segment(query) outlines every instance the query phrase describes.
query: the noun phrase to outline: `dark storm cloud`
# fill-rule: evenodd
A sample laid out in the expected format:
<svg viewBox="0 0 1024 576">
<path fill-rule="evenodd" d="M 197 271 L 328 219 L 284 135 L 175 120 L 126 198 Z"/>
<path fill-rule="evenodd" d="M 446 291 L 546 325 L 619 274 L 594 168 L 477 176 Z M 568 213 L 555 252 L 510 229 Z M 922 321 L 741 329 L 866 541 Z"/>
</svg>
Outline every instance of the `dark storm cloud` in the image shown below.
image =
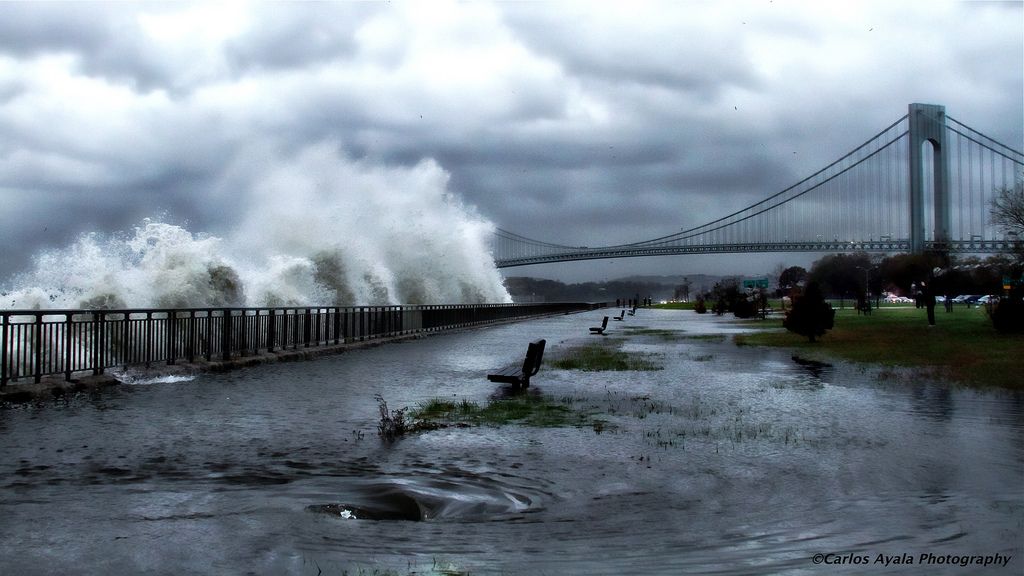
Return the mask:
<svg viewBox="0 0 1024 576">
<path fill-rule="evenodd" d="M 3 16 L 0 20 L 0 53 L 22 57 L 33 56 L 41 53 L 62 51 L 77 52 L 90 52 L 109 41 L 112 31 L 104 18 L 90 18 L 99 6 L 88 3 L 46 3 L 12 2 L 3 5 Z"/>
<path fill-rule="evenodd" d="M 263 25 L 246 31 L 226 44 L 225 53 L 232 65 L 244 71 L 255 69 L 273 69 L 284 70 L 307 67 L 353 56 L 358 47 L 355 36 L 360 26 L 370 17 L 383 10 L 383 6 L 370 3 L 310 3 L 299 10 L 284 3 L 265 3 L 253 8 Z"/>
<path fill-rule="evenodd" d="M 905 113 L 909 102 L 945 103 L 949 114 L 1010 145 L 1022 146 L 1024 38 L 1020 3 L 866 3 L 847 6 L 841 15 L 830 4 L 777 2 L 728 3 L 680 2 L 648 3 L 208 3 L 2 3 L 0 12 L 0 216 L 12 224 L 1 231 L 0 271 L 18 270 L 39 247 L 57 245 L 79 230 L 126 231 L 147 215 L 188 223 L 191 230 L 222 233 L 233 225 L 248 198 L 245 158 L 253 148 L 269 147 L 285 157 L 326 141 L 343 155 L 384 171 L 433 159 L 450 175 L 449 188 L 498 226 L 539 239 L 575 245 L 629 242 L 676 232 L 754 203 L 823 167 Z"/>
<path fill-rule="evenodd" d="M 743 45 L 732 34 L 741 32 L 742 19 L 734 14 L 716 23 L 717 29 L 706 28 L 708 23 L 687 17 L 686 7 L 670 9 L 674 14 L 661 21 L 656 14 L 645 13 L 644 7 L 606 4 L 594 6 L 580 5 L 562 10 L 551 10 L 542 4 L 518 3 L 503 6 L 507 23 L 527 45 L 540 54 L 556 59 L 568 74 L 598 83 L 632 83 L 671 90 L 682 90 L 709 101 L 718 98 L 724 86 L 756 87 L 757 77 Z M 644 27 L 631 27 L 629 21 L 643 13 Z M 656 11 L 661 8 L 648 6 Z"/>
<path fill-rule="evenodd" d="M 28 58 L 50 55 L 68 55 L 73 58 L 75 68 L 85 75 L 107 78 L 134 86 L 141 90 L 164 89 L 182 89 L 187 76 L 180 75 L 181 70 L 140 32 L 138 18 L 143 12 L 131 4 L 43 2 L 7 3 L 1 8 L 4 18 L 0 19 L 0 52 L 17 57 Z M 164 9 L 157 3 L 145 10 L 159 12 Z"/>
</svg>

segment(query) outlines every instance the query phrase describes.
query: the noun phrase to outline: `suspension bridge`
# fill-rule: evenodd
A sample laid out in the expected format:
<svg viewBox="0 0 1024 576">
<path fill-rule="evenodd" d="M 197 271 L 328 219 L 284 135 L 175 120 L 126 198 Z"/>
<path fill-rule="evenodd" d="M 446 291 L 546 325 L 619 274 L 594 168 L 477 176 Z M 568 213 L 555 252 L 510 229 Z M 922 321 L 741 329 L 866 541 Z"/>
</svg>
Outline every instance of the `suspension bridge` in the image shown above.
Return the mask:
<svg viewBox="0 0 1024 576">
<path fill-rule="evenodd" d="M 1024 153 L 989 137 L 946 114 L 944 105 L 910 104 L 908 113 L 841 157 L 802 180 L 754 204 L 701 225 L 656 238 L 631 243 L 598 247 L 572 246 L 536 240 L 499 228 L 492 243 L 498 268 L 567 261 L 686 254 L 772 252 L 923 252 L 981 254 L 1010 250 L 1024 240 L 1004 232 L 990 223 L 989 208 L 994 195 L 1001 189 L 1024 185 Z"/>
</svg>

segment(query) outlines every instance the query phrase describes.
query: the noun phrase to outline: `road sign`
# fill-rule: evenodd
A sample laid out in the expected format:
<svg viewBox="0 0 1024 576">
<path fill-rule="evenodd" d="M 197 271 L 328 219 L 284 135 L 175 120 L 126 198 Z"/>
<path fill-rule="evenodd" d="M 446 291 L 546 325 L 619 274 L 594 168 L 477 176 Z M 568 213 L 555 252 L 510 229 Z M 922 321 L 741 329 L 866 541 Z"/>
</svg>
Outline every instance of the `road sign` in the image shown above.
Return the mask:
<svg viewBox="0 0 1024 576">
<path fill-rule="evenodd" d="M 751 289 L 756 288 L 767 289 L 769 285 L 768 278 L 758 278 L 756 279 L 742 280 L 742 285 L 744 289 Z"/>
</svg>

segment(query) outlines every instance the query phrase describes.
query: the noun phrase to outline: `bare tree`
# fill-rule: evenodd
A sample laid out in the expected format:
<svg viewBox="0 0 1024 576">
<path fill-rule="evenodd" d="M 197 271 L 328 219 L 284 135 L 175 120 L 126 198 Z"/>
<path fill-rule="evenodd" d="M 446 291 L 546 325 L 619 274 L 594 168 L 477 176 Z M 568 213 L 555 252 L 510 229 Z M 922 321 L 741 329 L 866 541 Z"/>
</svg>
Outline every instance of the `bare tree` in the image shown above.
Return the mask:
<svg viewBox="0 0 1024 576">
<path fill-rule="evenodd" d="M 990 207 L 990 218 L 992 223 L 1001 227 L 1007 235 L 1016 237 L 1017 243 L 1014 251 L 1020 259 L 1024 259 L 1024 181 L 1019 180 L 1012 188 L 1004 188 L 997 190 Z"/>
<path fill-rule="evenodd" d="M 1024 182 L 1018 182 L 1015 186 L 998 190 L 991 202 L 990 215 L 992 223 L 1002 227 L 1008 233 L 1016 233 L 1024 237 Z"/>
</svg>

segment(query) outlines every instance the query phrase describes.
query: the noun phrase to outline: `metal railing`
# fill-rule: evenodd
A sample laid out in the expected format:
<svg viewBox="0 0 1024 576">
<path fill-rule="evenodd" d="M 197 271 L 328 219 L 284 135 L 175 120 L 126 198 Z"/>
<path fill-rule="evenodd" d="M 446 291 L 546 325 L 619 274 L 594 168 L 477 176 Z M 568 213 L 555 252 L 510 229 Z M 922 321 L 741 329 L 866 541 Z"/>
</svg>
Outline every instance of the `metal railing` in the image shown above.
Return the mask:
<svg viewBox="0 0 1024 576">
<path fill-rule="evenodd" d="M 107 368 L 182 362 L 223 361 L 279 351 L 302 349 L 476 325 L 505 320 L 593 309 L 602 305 L 585 303 L 539 303 L 533 304 L 431 305 L 401 306 L 85 310 L 0 310 L 0 388 L 5 388 L 9 382 L 26 379 L 39 383 L 43 376 L 63 374 L 67 381 L 76 373 L 87 372 L 102 374 Z"/>
</svg>

